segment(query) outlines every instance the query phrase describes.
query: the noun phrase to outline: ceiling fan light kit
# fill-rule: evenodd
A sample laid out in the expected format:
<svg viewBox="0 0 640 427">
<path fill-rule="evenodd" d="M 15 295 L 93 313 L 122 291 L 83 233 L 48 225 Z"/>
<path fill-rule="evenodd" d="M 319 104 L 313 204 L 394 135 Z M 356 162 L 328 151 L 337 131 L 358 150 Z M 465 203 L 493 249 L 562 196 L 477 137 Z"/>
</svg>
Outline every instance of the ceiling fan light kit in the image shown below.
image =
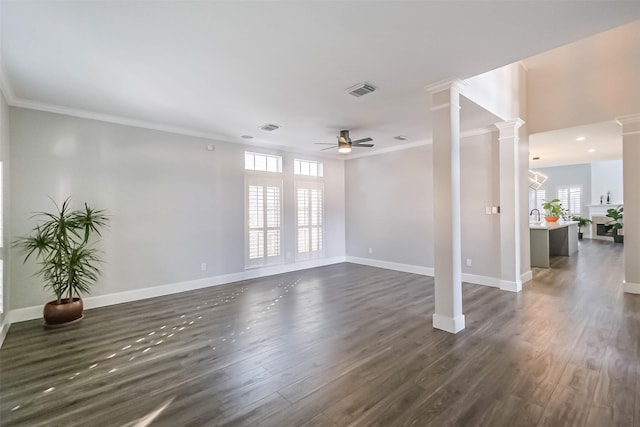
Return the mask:
<svg viewBox="0 0 640 427">
<path fill-rule="evenodd" d="M 374 140 L 371 138 L 365 138 L 353 141 L 349 136 L 349 130 L 341 130 L 339 136 L 337 137 L 338 141 L 337 145 L 326 143 L 315 143 L 321 145 L 332 145 L 331 147 L 325 148 L 320 151 L 332 149 L 338 147 L 338 152 L 343 154 L 350 153 L 353 147 L 361 147 L 370 148 L 374 146 L 374 144 L 367 144 Z"/>
</svg>

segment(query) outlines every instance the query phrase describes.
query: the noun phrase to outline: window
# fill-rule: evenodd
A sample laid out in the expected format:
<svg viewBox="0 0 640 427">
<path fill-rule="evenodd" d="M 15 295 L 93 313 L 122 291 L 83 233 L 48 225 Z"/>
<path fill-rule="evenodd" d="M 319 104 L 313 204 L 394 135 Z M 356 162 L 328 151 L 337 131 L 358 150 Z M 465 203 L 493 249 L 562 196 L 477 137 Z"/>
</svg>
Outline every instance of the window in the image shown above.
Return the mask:
<svg viewBox="0 0 640 427">
<path fill-rule="evenodd" d="M 323 175 L 323 163 L 318 161 L 313 161 L 297 159 L 294 159 L 294 175 L 300 175 L 322 177 Z"/>
<path fill-rule="evenodd" d="M 563 208 L 568 211 L 569 215 L 581 215 L 581 187 L 566 187 L 558 188 L 558 198 Z"/>
<path fill-rule="evenodd" d="M 301 260 L 319 257 L 324 255 L 323 246 L 323 184 L 319 183 L 296 182 L 296 210 L 297 232 L 297 244 L 296 259 Z"/>
<path fill-rule="evenodd" d="M 249 152 L 245 152 L 245 169 L 250 170 L 268 172 L 275 172 L 277 173 L 282 172 L 282 157 L 278 156 L 256 153 Z"/>
<path fill-rule="evenodd" d="M 546 190 L 544 189 L 539 189 L 535 191 L 535 208 L 539 210 L 542 216 L 543 214 L 544 216 L 544 211 L 542 205 L 545 203 L 546 199 Z"/>
<path fill-rule="evenodd" d="M 282 262 L 281 247 L 282 189 L 282 182 L 278 180 L 272 180 L 255 177 L 247 177 L 246 192 L 246 222 L 247 226 L 246 233 L 246 264 L 247 268 L 273 264 Z"/>
</svg>

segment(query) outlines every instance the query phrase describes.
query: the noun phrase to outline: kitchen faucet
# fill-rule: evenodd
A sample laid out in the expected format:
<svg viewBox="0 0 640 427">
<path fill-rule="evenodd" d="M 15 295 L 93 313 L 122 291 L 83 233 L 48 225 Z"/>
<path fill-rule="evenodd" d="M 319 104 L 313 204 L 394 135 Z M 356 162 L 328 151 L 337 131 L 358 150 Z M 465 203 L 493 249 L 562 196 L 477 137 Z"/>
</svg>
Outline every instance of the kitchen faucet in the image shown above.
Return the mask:
<svg viewBox="0 0 640 427">
<path fill-rule="evenodd" d="M 540 212 L 539 210 L 534 208 L 535 209 L 532 209 L 529 215 L 531 216 L 535 212 L 537 213 L 537 217 L 536 221 L 540 222 Z"/>
</svg>

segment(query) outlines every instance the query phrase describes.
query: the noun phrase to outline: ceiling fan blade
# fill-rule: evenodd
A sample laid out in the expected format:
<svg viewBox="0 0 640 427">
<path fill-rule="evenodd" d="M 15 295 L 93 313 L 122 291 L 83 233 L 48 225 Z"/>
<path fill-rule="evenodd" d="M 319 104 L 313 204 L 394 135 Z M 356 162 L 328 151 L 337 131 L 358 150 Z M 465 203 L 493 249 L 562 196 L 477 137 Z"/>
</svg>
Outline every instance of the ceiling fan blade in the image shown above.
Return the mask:
<svg viewBox="0 0 640 427">
<path fill-rule="evenodd" d="M 374 147 L 374 144 L 352 144 L 352 147 L 368 147 L 366 148 Z"/>
<path fill-rule="evenodd" d="M 322 145 L 335 145 L 335 143 L 315 143 L 313 144 Z"/>
<path fill-rule="evenodd" d="M 339 146 L 335 145 L 334 146 L 321 149 L 320 151 L 323 151 L 333 149 L 338 147 Z"/>
<path fill-rule="evenodd" d="M 352 141 L 352 144 L 358 144 L 373 141 L 373 139 L 369 137 L 361 139 L 360 140 Z"/>
</svg>

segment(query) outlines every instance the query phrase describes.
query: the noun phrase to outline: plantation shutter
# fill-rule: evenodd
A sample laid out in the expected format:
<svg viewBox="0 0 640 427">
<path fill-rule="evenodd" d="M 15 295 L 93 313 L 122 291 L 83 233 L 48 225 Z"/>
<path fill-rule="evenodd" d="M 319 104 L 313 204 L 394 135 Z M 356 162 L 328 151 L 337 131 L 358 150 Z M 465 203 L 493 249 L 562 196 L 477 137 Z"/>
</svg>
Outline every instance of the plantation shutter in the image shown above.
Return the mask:
<svg viewBox="0 0 640 427">
<path fill-rule="evenodd" d="M 569 189 L 569 199 L 570 215 L 581 215 L 581 188 L 577 187 L 574 187 Z"/>
<path fill-rule="evenodd" d="M 581 215 L 581 187 L 565 187 L 558 189 L 558 199 L 560 199 L 563 209 L 568 211 L 570 215 Z"/>
<path fill-rule="evenodd" d="M 296 258 L 299 260 L 323 256 L 323 185 L 320 183 L 308 183 L 298 182 L 296 185 L 296 206 L 297 236 L 297 245 Z"/>
<path fill-rule="evenodd" d="M 247 267 L 254 267 L 282 262 L 281 251 L 281 223 L 282 201 L 282 182 L 278 180 L 273 180 L 256 177 L 247 177 L 246 199 L 247 229 Z"/>
<path fill-rule="evenodd" d="M 543 205 L 546 200 L 546 190 L 542 189 L 538 189 L 537 191 L 536 189 L 536 208 L 542 213 L 540 214 L 544 214 L 543 209 Z"/>
</svg>

